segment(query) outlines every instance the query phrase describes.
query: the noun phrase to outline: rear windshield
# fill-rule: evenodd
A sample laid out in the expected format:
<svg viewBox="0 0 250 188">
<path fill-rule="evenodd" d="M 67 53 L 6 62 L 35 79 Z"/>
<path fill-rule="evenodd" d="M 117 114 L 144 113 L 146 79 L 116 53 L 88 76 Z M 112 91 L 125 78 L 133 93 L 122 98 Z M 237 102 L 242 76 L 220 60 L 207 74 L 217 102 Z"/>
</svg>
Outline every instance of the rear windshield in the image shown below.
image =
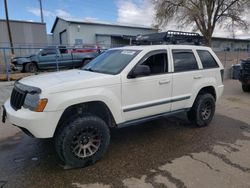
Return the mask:
<svg viewBox="0 0 250 188">
<path fill-rule="evenodd" d="M 108 74 L 112 74 L 114 75 L 120 73 L 131 61 L 140 51 L 138 50 L 124 50 L 118 49 L 116 50 L 109 50 L 103 53 L 82 68 L 84 70 L 95 72 L 103 73 Z"/>
</svg>

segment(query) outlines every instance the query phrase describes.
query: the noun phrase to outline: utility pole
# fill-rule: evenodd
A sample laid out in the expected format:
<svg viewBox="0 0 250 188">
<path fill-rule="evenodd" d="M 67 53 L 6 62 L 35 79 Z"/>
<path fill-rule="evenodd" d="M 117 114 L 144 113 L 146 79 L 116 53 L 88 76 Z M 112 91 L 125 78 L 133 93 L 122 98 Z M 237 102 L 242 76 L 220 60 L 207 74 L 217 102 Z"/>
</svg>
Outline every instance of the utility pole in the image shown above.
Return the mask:
<svg viewBox="0 0 250 188">
<path fill-rule="evenodd" d="M 40 4 L 40 10 L 41 18 L 41 22 L 44 23 L 43 11 L 42 4 L 42 0 L 38 0 Z"/>
<path fill-rule="evenodd" d="M 11 53 L 14 54 L 13 44 L 11 32 L 10 26 L 8 13 L 8 9 L 7 0 L 4 0 L 5 9 L 6 21 L 7 27 L 9 38 L 11 50 Z"/>
</svg>

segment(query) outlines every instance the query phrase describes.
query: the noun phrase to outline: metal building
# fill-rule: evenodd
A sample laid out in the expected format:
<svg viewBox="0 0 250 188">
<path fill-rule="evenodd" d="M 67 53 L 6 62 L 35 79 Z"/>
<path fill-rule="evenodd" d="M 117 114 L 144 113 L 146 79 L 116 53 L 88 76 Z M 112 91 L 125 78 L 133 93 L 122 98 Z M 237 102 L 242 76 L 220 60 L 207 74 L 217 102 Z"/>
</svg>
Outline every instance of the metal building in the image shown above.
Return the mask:
<svg viewBox="0 0 250 188">
<path fill-rule="evenodd" d="M 26 21 L 10 20 L 10 26 L 14 47 L 27 47 L 46 46 L 47 44 L 46 23 L 32 22 Z M 7 28 L 6 20 L 0 19 L 0 47 L 10 47 L 10 45 Z"/>
<path fill-rule="evenodd" d="M 114 24 L 106 22 L 92 21 L 83 21 L 75 19 L 57 17 L 53 25 L 51 32 L 53 35 L 53 44 L 72 45 L 93 44 L 97 44 L 103 47 L 114 47 L 126 45 L 130 44 L 131 40 L 140 34 L 145 34 L 154 33 L 158 30 L 150 27 L 119 24 Z"/>
<path fill-rule="evenodd" d="M 237 39 L 229 38 L 213 37 L 212 40 L 212 48 L 217 51 L 226 51 L 224 50 L 231 51 L 250 51 L 250 39 Z"/>
</svg>

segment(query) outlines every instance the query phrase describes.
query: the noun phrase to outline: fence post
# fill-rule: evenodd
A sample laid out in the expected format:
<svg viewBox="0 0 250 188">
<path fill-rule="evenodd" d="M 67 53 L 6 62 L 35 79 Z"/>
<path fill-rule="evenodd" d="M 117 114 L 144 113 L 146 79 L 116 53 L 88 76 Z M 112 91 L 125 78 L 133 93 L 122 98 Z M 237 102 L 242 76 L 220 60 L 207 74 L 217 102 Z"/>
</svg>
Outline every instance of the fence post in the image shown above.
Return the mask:
<svg viewBox="0 0 250 188">
<path fill-rule="evenodd" d="M 236 64 L 240 63 L 239 62 L 240 50 L 238 48 L 237 52 L 238 50 L 237 56 L 237 60 Z"/>
<path fill-rule="evenodd" d="M 10 76 L 9 73 L 10 75 L 9 68 L 9 63 L 7 62 L 6 51 L 5 50 L 7 49 L 3 48 L 3 52 L 5 64 L 6 73 L 6 77 L 7 81 L 10 81 Z"/>
<path fill-rule="evenodd" d="M 56 65 L 57 71 L 59 71 L 58 60 L 58 50 L 56 53 Z M 57 49 L 56 48 L 56 50 L 57 50 Z"/>
<path fill-rule="evenodd" d="M 227 51 L 225 49 L 224 58 L 224 68 L 227 62 Z"/>
</svg>

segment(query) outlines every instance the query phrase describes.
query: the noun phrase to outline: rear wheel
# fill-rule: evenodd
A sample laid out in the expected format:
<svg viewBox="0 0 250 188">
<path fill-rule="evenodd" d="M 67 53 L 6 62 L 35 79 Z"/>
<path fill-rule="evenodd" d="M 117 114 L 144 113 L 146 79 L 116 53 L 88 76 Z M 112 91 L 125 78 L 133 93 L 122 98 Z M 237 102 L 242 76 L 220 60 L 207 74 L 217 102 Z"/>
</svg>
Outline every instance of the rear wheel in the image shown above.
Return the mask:
<svg viewBox="0 0 250 188">
<path fill-rule="evenodd" d="M 64 163 L 72 167 L 84 167 L 93 164 L 102 158 L 108 147 L 110 139 L 110 135 L 109 128 L 103 120 L 98 117 L 90 115 L 87 115 L 83 117 L 73 117 L 64 123 L 60 129 L 55 136 L 55 144 L 56 150 L 59 156 Z"/>
<path fill-rule="evenodd" d="M 84 66 L 88 64 L 91 60 L 92 59 L 85 59 L 87 60 L 83 60 L 83 62 L 82 66 Z"/>
<path fill-rule="evenodd" d="M 242 84 L 242 90 L 245 92 L 250 92 L 250 86 L 245 84 Z"/>
<path fill-rule="evenodd" d="M 36 64 L 31 62 L 26 64 L 25 64 L 24 68 L 25 72 L 29 72 L 33 73 L 37 72 L 38 69 L 37 68 Z"/>
<path fill-rule="evenodd" d="M 187 116 L 189 120 L 197 126 L 199 127 L 203 127 L 209 125 L 213 118 L 215 110 L 215 100 L 213 96 L 211 94 L 207 93 L 208 94 L 204 94 L 198 95 L 193 105 L 193 106 L 189 112 L 187 112 Z"/>
</svg>

